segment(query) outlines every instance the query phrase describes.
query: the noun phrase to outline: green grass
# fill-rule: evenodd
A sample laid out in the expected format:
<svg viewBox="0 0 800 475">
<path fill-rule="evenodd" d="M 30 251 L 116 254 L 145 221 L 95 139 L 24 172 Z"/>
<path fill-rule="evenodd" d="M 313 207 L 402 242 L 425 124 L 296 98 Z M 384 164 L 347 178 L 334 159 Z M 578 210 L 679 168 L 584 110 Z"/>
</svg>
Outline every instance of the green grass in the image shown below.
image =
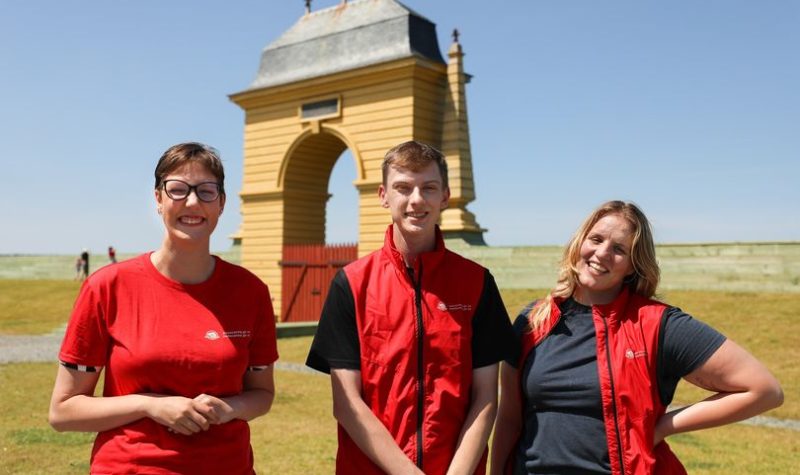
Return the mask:
<svg viewBox="0 0 800 475">
<path fill-rule="evenodd" d="M 6 389 L 0 401 L 0 474 L 82 474 L 88 472 L 88 463 L 93 435 L 82 433 L 56 433 L 46 424 L 46 411 L 55 370 L 54 363 L 0 365 L 0 385 Z M 336 447 L 336 425 L 331 413 L 329 380 L 326 376 L 276 371 L 277 397 L 271 413 L 250 423 L 257 472 L 286 474 L 333 473 Z M 692 474 L 748 473 L 753 474 L 789 474 L 797 464 L 800 442 L 796 432 L 738 425 L 676 436 L 670 439 L 671 445 Z M 296 362 L 303 361 L 312 337 L 300 337 L 280 341 L 282 360 Z"/>
<path fill-rule="evenodd" d="M 279 344 L 279 359 L 281 362 L 304 363 L 313 338 L 312 336 L 299 337 L 287 338 L 278 340 Z"/>
<path fill-rule="evenodd" d="M 88 473 L 88 461 L 93 434 L 69 433 L 59 434 L 52 430 L 47 423 L 47 410 L 56 368 L 55 364 L 38 364 L 17 364 L 0 366 L 0 387 L 3 387 L 3 396 L 0 400 L 0 442 L 2 453 L 0 460 L 0 473 L 18 474 L 77 473 Z"/>
<path fill-rule="evenodd" d="M 676 435 L 668 439 L 668 443 L 687 469 L 688 473 L 694 475 L 745 474 L 790 474 L 797 473 L 797 468 L 800 464 L 800 439 L 797 432 L 786 429 L 772 429 L 740 425 L 732 425 L 707 430 Z"/>
<path fill-rule="evenodd" d="M 0 364 L 0 387 L 4 388 L 0 406 L 0 474 L 84 474 L 88 472 L 90 451 L 95 434 L 81 433 L 57 433 L 47 425 L 47 409 L 56 368 L 53 363 Z M 255 456 L 255 465 L 258 473 L 283 474 L 333 473 L 336 449 L 336 423 L 332 416 L 329 379 L 323 375 L 295 373 L 277 370 L 276 375 L 277 395 L 271 413 L 251 423 L 251 442 Z M 284 348 L 284 339 L 280 341 L 281 353 L 295 362 L 304 360 L 310 337 L 286 340 L 292 350 Z"/>
<path fill-rule="evenodd" d="M 781 383 L 785 394 L 784 405 L 765 414 L 774 417 L 800 419 L 800 367 L 797 363 L 800 359 L 800 298 L 795 294 L 746 293 L 684 291 L 671 291 L 661 296 L 664 300 L 712 326 L 749 351 L 767 366 Z M 679 384 L 674 403 L 681 404 L 699 400 L 708 396 L 708 392 L 683 381 Z"/>
<path fill-rule="evenodd" d="M 80 286 L 80 282 L 65 280 L 12 280 L 0 279 L 0 334 L 12 335 L 19 334 L 44 334 L 63 327 L 67 322 Z"/>
<path fill-rule="evenodd" d="M 524 289 L 501 289 L 500 292 L 507 311 L 513 323 L 521 310 L 534 300 L 540 299 L 546 297 L 548 293 L 548 291 L 544 289 L 530 290 Z"/>
<path fill-rule="evenodd" d="M 256 472 L 267 474 L 287 474 L 334 473 L 335 459 L 337 443 L 337 425 L 332 415 L 331 394 L 329 378 L 322 375 L 293 373 L 277 370 L 276 375 L 276 398 L 271 413 L 251 423 L 251 443 L 254 449 Z"/>
<path fill-rule="evenodd" d="M 800 373 L 798 341 L 800 301 L 795 294 L 771 294 L 671 291 L 661 296 L 665 300 L 710 324 L 751 351 L 769 367 L 782 382 L 786 396 L 785 405 L 767 415 L 800 419 Z M 52 363 L 0 365 L 0 386 L 4 389 L 0 402 L 0 474 L 87 473 L 93 435 L 80 433 L 56 433 L 47 425 L 46 414 L 56 368 Z M 300 374 L 278 370 L 276 374 L 277 396 L 271 413 L 252 422 L 252 442 L 258 472 L 288 474 L 333 473 L 336 447 L 336 425 L 331 413 L 330 385 L 328 377 L 312 374 Z M 736 425 L 672 437 L 669 442 L 692 474 L 746 473 L 761 474 L 792 473 L 800 462 L 800 438 L 795 431 Z M 46 333 L 65 324 L 79 285 L 70 281 L 0 281 L 0 334 Z M 298 337 L 279 340 L 280 361 L 303 363 L 312 337 Z M 541 290 L 501 291 L 512 319 L 526 303 L 547 293 Z M 704 397 L 704 392 L 682 382 L 675 401 L 684 404 Z"/>
</svg>

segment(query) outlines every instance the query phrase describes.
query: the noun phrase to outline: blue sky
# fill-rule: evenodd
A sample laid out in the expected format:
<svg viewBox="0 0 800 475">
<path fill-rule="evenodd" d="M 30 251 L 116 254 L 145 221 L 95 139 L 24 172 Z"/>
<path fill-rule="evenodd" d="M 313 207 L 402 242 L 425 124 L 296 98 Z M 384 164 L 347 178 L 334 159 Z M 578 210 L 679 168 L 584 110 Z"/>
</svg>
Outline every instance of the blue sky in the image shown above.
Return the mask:
<svg viewBox="0 0 800 475">
<path fill-rule="evenodd" d="M 659 243 L 800 240 L 800 27 L 800 2 L 690 1 L 657 2 L 408 0 L 403 3 L 436 23 L 442 51 L 447 52 L 453 27 L 460 29 L 466 68 L 474 77 L 467 90 L 477 199 L 471 206 L 491 245 L 563 244 L 590 209 L 610 198 L 637 201 L 651 218 Z M 242 181 L 243 112 L 226 97 L 247 87 L 255 77 L 262 49 L 297 21 L 304 11 L 303 0 L 252 0 L 225 2 L 178 0 L 98 1 L 33 0 L 0 2 L 0 132 L 6 199 L 1 211 L 0 253 L 77 253 L 83 246 L 101 254 L 110 243 L 125 253 L 157 248 L 163 235 L 152 197 L 152 172 L 159 155 L 173 143 L 195 139 L 216 146 L 225 158 L 229 204 L 212 241 L 212 250 L 226 249 L 240 221 L 237 193 Z M 355 240 L 356 219 L 353 163 L 346 157 L 338 162 L 331 179 L 328 234 L 331 242 Z M 335 5 L 339 0 L 314 0 L 313 10 Z"/>
</svg>

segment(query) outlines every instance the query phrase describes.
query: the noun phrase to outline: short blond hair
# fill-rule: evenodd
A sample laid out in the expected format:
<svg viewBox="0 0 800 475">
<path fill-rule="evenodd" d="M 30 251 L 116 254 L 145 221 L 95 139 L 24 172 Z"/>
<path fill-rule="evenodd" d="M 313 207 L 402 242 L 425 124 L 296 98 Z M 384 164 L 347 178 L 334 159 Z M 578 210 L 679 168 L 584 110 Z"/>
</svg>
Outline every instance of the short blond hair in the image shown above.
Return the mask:
<svg viewBox="0 0 800 475">
<path fill-rule="evenodd" d="M 385 155 L 382 165 L 382 182 L 385 187 L 388 173 L 391 166 L 417 172 L 425 168 L 431 163 L 436 163 L 440 173 L 443 188 L 449 188 L 447 164 L 443 153 L 430 145 L 420 142 L 411 140 L 397 145 L 389 150 Z"/>
</svg>

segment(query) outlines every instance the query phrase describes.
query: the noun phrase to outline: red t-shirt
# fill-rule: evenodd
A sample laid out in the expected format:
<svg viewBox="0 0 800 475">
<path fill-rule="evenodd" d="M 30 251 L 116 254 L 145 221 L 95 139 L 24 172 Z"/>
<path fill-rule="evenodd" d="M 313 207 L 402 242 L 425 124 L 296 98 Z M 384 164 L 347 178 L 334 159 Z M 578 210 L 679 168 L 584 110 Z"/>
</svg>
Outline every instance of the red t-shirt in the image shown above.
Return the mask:
<svg viewBox="0 0 800 475">
<path fill-rule="evenodd" d="M 105 367 L 104 397 L 150 392 L 192 398 L 202 393 L 223 397 L 241 394 L 244 374 L 248 367 L 270 365 L 277 359 L 275 320 L 268 288 L 262 281 L 245 269 L 216 258 L 215 273 L 204 283 L 188 285 L 171 280 L 159 273 L 151 263 L 149 253 L 136 258 L 98 270 L 83 285 L 76 301 L 59 355 L 63 363 L 85 366 Z M 167 428 L 147 417 L 126 425 L 98 433 L 92 452 L 92 473 L 217 473 L 236 474 L 253 473 L 253 459 L 247 422 L 238 419 L 222 425 L 212 425 L 208 431 L 186 436 L 168 432 Z"/>
</svg>

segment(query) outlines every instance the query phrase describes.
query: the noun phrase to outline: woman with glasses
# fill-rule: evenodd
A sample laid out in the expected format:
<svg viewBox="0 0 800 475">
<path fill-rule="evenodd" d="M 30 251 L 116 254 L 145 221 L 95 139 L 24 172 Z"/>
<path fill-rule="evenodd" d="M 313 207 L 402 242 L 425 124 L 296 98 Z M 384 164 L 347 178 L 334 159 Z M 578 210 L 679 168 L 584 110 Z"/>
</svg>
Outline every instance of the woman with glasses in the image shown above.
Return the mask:
<svg viewBox="0 0 800 475">
<path fill-rule="evenodd" d="M 586 219 L 565 248 L 557 285 L 551 294 L 523 311 L 514 326 L 522 345 L 518 357 L 502 364 L 500 401 L 492 451 L 492 474 L 683 474 L 687 473 L 664 440 L 670 435 L 717 426 L 745 419 L 782 404 L 782 388 L 768 370 L 743 348 L 678 309 L 653 299 L 660 277 L 649 221 L 636 205 L 613 200 L 600 206 Z M 685 408 L 666 411 L 680 378 L 716 394 Z"/>
<path fill-rule="evenodd" d="M 155 169 L 155 201 L 166 230 L 160 249 L 94 272 L 83 285 L 77 298 L 59 355 L 60 363 L 50 406 L 50 424 L 59 431 L 98 431 L 91 455 L 91 473 L 207 473 L 254 474 L 248 421 L 269 412 L 274 396 L 272 363 L 277 359 L 274 317 L 268 287 L 250 272 L 210 254 L 210 237 L 225 206 L 224 171 L 217 151 L 198 142 L 172 146 L 162 155 Z M 102 370 L 105 374 L 102 398 L 93 394 Z"/>
</svg>

